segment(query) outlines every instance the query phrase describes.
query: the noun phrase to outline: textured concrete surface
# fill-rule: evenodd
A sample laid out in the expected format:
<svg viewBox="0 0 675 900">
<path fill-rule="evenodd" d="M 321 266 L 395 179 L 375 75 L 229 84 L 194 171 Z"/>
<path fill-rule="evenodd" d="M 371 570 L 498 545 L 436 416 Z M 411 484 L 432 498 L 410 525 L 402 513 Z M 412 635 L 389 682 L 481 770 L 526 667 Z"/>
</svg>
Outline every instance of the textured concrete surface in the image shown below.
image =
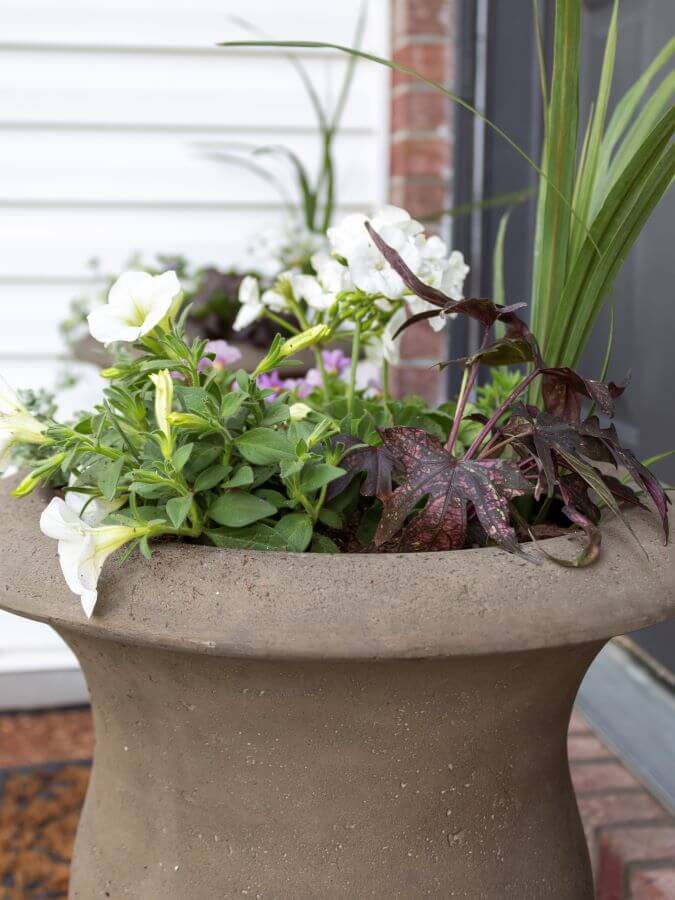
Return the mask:
<svg viewBox="0 0 675 900">
<path fill-rule="evenodd" d="M 168 543 L 157 549 L 152 564 L 136 559 L 122 568 L 106 566 L 97 615 L 88 623 L 60 577 L 55 545 L 39 535 L 38 520 L 44 497 L 15 503 L 0 497 L 6 525 L 0 606 L 52 624 L 69 643 L 82 663 L 92 693 L 97 740 L 94 772 L 76 847 L 71 896 L 80 900 L 106 896 L 208 900 L 245 894 L 262 898 L 369 897 L 455 897 L 476 900 L 591 900 L 591 870 L 567 765 L 566 736 L 573 700 L 587 667 L 607 637 L 669 617 L 675 609 L 675 567 L 672 546 L 663 547 L 652 517 L 631 517 L 650 561 L 616 523 L 607 524 L 602 563 L 587 571 L 567 571 L 547 562 L 537 566 L 494 549 L 439 554 L 338 556 L 232 552 Z M 565 552 L 567 539 L 558 539 L 553 552 Z"/>
</svg>

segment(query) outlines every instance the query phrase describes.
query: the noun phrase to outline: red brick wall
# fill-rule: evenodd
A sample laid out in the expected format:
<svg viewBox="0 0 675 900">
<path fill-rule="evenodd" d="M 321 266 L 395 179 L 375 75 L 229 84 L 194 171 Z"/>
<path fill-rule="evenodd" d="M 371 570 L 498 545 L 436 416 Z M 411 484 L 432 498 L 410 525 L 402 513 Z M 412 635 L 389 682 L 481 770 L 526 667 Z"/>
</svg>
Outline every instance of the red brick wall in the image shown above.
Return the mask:
<svg viewBox="0 0 675 900">
<path fill-rule="evenodd" d="M 434 89 L 408 76 L 394 72 L 392 85 L 391 202 L 406 209 L 422 222 L 451 205 L 452 169 L 452 105 Z M 393 54 L 395 60 L 418 70 L 425 75 L 451 86 L 454 72 L 453 43 L 455 24 L 455 0 L 392 0 Z M 420 393 L 433 403 L 444 399 L 444 378 L 432 365 L 447 358 L 447 332 L 435 333 L 425 322 L 406 331 L 402 345 L 403 363 L 392 376 L 392 387 L 399 396 L 409 393 Z"/>
</svg>

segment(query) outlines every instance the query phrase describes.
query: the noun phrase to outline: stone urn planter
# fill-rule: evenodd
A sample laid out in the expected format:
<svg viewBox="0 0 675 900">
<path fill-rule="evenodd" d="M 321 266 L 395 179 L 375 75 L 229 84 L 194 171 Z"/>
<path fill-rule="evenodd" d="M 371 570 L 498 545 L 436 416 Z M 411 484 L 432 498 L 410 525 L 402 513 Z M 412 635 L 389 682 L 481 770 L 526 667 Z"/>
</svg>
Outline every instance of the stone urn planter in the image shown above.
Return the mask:
<svg viewBox="0 0 675 900">
<path fill-rule="evenodd" d="M 341 556 L 228 551 L 169 543 L 159 546 L 151 563 L 132 559 L 123 569 L 110 562 L 104 573 L 96 616 L 88 622 L 61 577 L 53 545 L 38 532 L 44 496 L 14 502 L 2 482 L 0 502 L 4 524 L 0 605 L 11 612 L 52 625 L 79 656 L 92 694 L 97 742 L 93 774 L 77 839 L 70 897 L 217 900 L 224 898 L 463 898 L 497 900 L 592 900 L 591 871 L 567 765 L 566 732 L 577 687 L 606 639 L 675 615 L 675 550 L 664 545 L 653 517 L 638 513 L 631 519 L 649 559 L 617 522 L 606 524 L 602 562 L 587 570 L 565 570 L 545 561 L 540 567 L 495 549 L 430 554 Z M 552 552 L 569 552 L 566 537 L 551 542 Z"/>
</svg>

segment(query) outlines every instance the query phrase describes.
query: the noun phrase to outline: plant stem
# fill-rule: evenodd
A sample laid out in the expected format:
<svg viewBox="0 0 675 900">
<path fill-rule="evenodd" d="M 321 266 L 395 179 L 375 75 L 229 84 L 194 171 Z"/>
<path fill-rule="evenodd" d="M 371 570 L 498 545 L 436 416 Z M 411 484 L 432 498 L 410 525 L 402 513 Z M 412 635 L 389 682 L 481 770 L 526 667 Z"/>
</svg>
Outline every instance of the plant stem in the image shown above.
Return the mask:
<svg viewBox="0 0 675 900">
<path fill-rule="evenodd" d="M 465 368 L 452 427 L 446 446 L 447 451 L 450 453 L 453 451 L 466 407 L 468 401 L 476 381 L 478 375 L 480 362 L 476 361 L 469 369 Z M 490 331 L 490 326 L 485 331 L 481 347 L 481 351 L 486 347 L 489 339 Z"/>
<path fill-rule="evenodd" d="M 351 419 L 353 415 L 356 384 L 356 376 L 360 353 L 361 333 L 361 323 L 358 318 L 355 323 L 352 345 L 352 355 L 348 394 L 348 413 Z"/>
<path fill-rule="evenodd" d="M 493 414 L 474 440 L 465 455 L 464 460 L 470 460 L 479 448 L 483 441 L 490 433 L 493 427 L 499 420 L 508 407 L 524 392 L 540 373 L 540 369 L 533 369 L 511 393 L 508 397 Z"/>
<path fill-rule="evenodd" d="M 265 313 L 266 317 L 277 324 L 293 334 L 299 334 L 300 330 L 292 325 L 281 317 L 269 310 L 266 310 Z"/>
<path fill-rule="evenodd" d="M 382 386 L 383 402 L 385 410 L 387 423 L 389 426 L 393 421 L 389 405 L 390 399 L 390 390 L 389 381 L 390 369 L 389 362 L 383 358 L 382 363 Z"/>
<path fill-rule="evenodd" d="M 321 348 L 315 346 L 314 350 L 317 366 L 321 374 L 326 401 L 331 401 L 331 393 L 328 374 L 325 365 L 323 357 L 323 352 Z"/>
</svg>

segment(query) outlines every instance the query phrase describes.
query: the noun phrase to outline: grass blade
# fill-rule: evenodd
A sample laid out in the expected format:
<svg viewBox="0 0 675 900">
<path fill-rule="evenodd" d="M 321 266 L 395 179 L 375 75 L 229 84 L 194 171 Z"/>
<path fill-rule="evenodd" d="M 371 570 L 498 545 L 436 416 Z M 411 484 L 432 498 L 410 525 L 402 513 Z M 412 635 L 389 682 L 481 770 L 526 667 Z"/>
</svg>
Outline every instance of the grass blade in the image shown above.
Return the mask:
<svg viewBox="0 0 675 900">
<path fill-rule="evenodd" d="M 647 137 L 611 190 L 591 226 L 594 243 L 584 242 L 568 278 L 558 304 L 550 335 L 541 350 L 550 365 L 575 365 L 585 345 L 575 342 L 579 333 L 588 334 L 599 309 L 599 299 L 597 291 L 607 280 L 602 278 L 591 287 L 594 278 L 600 270 L 609 271 L 610 252 L 616 253 L 618 246 L 615 242 L 619 233 L 628 226 L 628 220 L 635 207 L 638 220 L 646 221 L 639 212 L 649 215 L 669 184 L 668 172 L 672 163 L 668 161 L 665 151 L 675 132 L 675 108 L 666 114 Z M 655 180 L 660 184 L 653 196 L 649 190 Z M 601 251 L 601 256 L 597 255 L 597 246 Z"/>
<path fill-rule="evenodd" d="M 544 345 L 552 322 L 556 303 L 562 292 L 566 275 L 571 222 L 570 209 L 573 196 L 578 135 L 578 86 L 581 31 L 581 0 L 558 0 L 556 7 L 556 27 L 551 94 L 546 125 L 546 150 L 543 168 L 547 181 L 544 191 L 542 215 L 544 240 L 540 248 L 541 253 L 533 295 L 533 306 L 538 308 L 539 331 L 536 336 Z M 557 187 L 556 191 L 551 190 L 551 183 Z"/>
<path fill-rule="evenodd" d="M 599 167 L 603 171 L 607 170 L 616 146 L 636 111 L 646 92 L 652 80 L 660 70 L 675 54 L 675 35 L 657 55 L 650 65 L 617 104 L 606 131 L 603 143 Z"/>
<path fill-rule="evenodd" d="M 361 59 L 375 63 L 410 76 L 442 93 L 454 103 L 470 112 L 482 121 L 499 136 L 546 181 L 551 191 L 556 194 L 567 208 L 571 215 L 575 215 L 570 201 L 544 171 L 518 144 L 511 136 L 467 101 L 440 82 L 426 76 L 410 66 L 380 57 L 374 54 L 330 42 L 312 41 L 233 41 L 221 42 L 216 45 L 227 48 L 248 47 L 266 47 L 334 50 L 356 56 Z M 593 239 L 587 231 L 587 238 Z"/>
<path fill-rule="evenodd" d="M 579 171 L 577 188 L 577 201 L 575 205 L 579 218 L 572 221 L 571 259 L 573 260 L 584 239 L 584 228 L 578 226 L 588 224 L 597 179 L 600 154 L 610 93 L 612 84 L 616 54 L 619 0 L 614 0 L 613 8 L 606 42 L 598 92 L 591 124 L 585 157 Z"/>
</svg>

